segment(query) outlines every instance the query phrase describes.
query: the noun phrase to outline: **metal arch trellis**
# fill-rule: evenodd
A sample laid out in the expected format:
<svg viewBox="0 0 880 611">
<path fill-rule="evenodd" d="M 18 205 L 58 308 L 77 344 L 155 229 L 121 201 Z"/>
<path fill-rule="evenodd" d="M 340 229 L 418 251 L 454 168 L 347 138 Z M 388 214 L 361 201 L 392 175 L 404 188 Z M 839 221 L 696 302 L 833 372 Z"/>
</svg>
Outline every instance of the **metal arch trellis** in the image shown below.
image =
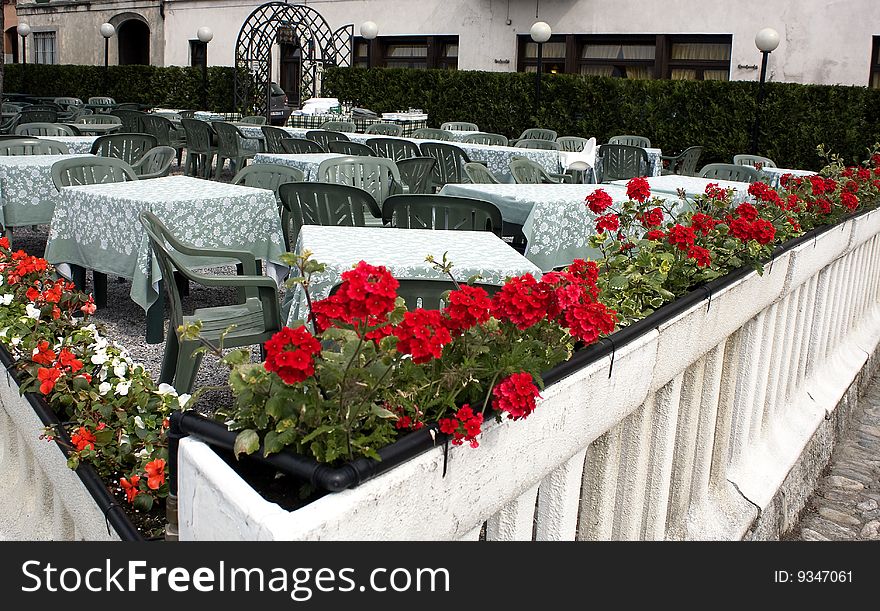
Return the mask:
<svg viewBox="0 0 880 611">
<path fill-rule="evenodd" d="M 332 31 L 321 14 L 310 7 L 282 2 L 269 2 L 258 7 L 248 16 L 240 30 L 236 45 L 234 88 L 234 103 L 237 110 L 249 114 L 265 112 L 268 86 L 271 81 L 271 54 L 281 28 L 291 32 L 302 50 L 301 91 L 304 98 L 320 95 L 320 74 L 326 66 L 350 66 L 353 54 L 352 43 L 354 32 L 353 23 Z"/>
</svg>

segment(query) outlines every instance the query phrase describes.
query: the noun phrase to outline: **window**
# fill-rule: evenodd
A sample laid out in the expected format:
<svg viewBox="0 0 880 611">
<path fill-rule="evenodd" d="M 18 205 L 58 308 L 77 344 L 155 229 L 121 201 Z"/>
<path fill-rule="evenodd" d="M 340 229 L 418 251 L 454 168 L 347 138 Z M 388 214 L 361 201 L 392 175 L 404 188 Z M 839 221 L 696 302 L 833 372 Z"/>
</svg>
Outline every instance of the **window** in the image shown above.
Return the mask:
<svg viewBox="0 0 880 611">
<path fill-rule="evenodd" d="M 619 39 L 603 39 L 593 38 L 585 40 L 581 46 L 578 64 L 578 72 L 585 75 L 598 76 L 609 76 L 641 80 L 654 78 L 655 74 L 656 44 L 655 36 L 640 39 L 631 37 Z"/>
<path fill-rule="evenodd" d="M 450 69 L 457 69 L 458 57 L 458 36 L 428 36 L 426 37 L 380 37 L 371 43 L 359 36 L 354 39 L 354 50 L 353 65 L 360 67 L 412 68 L 419 69 L 431 68 Z"/>
<path fill-rule="evenodd" d="M 205 65 L 207 60 L 207 44 L 196 39 L 192 39 L 189 41 L 190 51 L 190 65 L 193 67 L 201 67 Z"/>
<path fill-rule="evenodd" d="M 354 48 L 353 67 L 369 68 L 369 42 L 365 40 L 361 39 L 354 42 Z"/>
<path fill-rule="evenodd" d="M 38 64 L 55 64 L 57 59 L 56 56 L 56 32 L 52 31 L 48 32 L 33 32 L 34 56 L 34 61 Z"/>
<path fill-rule="evenodd" d="M 726 42 L 716 42 L 701 38 L 671 37 L 670 54 L 668 64 L 669 78 L 676 80 L 729 80 L 729 73 L 731 53 L 731 47 L 729 38 Z"/>
<path fill-rule="evenodd" d="M 551 36 L 550 40 L 542 45 L 541 55 L 542 59 L 542 72 L 549 73 L 565 72 L 566 54 L 566 42 L 564 36 Z M 531 72 L 537 72 L 537 60 L 538 44 L 531 40 L 530 36 L 526 35 L 520 39 L 520 65 L 522 71 Z"/>
<path fill-rule="evenodd" d="M 875 36 L 873 39 L 873 44 L 871 66 L 871 71 L 869 85 L 872 88 L 880 88 L 880 36 Z"/>
</svg>

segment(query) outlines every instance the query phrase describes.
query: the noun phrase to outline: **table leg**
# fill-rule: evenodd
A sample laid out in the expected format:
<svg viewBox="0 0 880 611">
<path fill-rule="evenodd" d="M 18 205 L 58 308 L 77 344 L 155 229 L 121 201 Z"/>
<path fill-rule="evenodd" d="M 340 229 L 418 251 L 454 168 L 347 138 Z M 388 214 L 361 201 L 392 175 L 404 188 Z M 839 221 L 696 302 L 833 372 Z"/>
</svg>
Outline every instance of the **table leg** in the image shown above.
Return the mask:
<svg viewBox="0 0 880 611">
<path fill-rule="evenodd" d="M 86 270 L 81 266 L 72 264 L 70 265 L 71 275 L 71 279 L 78 291 L 85 292 L 86 276 Z"/>
<path fill-rule="evenodd" d="M 163 281 L 159 280 L 158 295 L 157 299 L 149 308 L 146 313 L 146 342 L 151 345 L 164 342 L 164 292 Z"/>
<path fill-rule="evenodd" d="M 105 308 L 107 305 L 107 274 L 99 272 L 92 270 L 93 284 L 93 290 L 95 303 L 98 308 Z"/>
</svg>

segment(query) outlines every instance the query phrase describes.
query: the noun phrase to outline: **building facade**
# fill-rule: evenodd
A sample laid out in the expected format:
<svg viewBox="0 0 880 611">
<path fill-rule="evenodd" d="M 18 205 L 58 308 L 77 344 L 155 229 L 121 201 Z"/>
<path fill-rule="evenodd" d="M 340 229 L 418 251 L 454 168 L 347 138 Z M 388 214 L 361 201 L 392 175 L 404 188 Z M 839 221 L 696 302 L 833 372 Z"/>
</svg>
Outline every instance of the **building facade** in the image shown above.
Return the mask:
<svg viewBox="0 0 880 611">
<path fill-rule="evenodd" d="M 379 37 L 370 42 L 355 36 L 353 53 L 355 65 L 500 71 L 535 70 L 538 46 L 527 35 L 532 24 L 540 20 L 549 23 L 554 33 L 542 50 L 545 71 L 638 78 L 757 80 L 761 56 L 754 43 L 755 32 L 767 26 L 779 31 L 780 45 L 769 57 L 768 80 L 787 82 L 880 86 L 880 3 L 876 0 L 700 0 L 667 0 L 661 4 L 632 0 L 598 3 L 592 0 L 316 0 L 300 2 L 320 12 L 332 29 L 354 23 L 356 36 L 361 22 L 372 21 L 378 25 Z M 209 26 L 214 34 L 206 56 L 210 65 L 233 65 L 237 35 L 245 19 L 261 2 L 238 0 L 18 0 L 19 19 L 30 24 L 33 31 L 28 60 L 99 65 L 104 60 L 100 25 L 105 21 L 116 25 L 118 35 L 110 41 L 109 63 L 151 63 L 157 65 L 190 65 L 203 59 L 195 38 L 199 27 Z M 281 48 L 274 45 L 274 78 L 279 77 Z"/>
</svg>

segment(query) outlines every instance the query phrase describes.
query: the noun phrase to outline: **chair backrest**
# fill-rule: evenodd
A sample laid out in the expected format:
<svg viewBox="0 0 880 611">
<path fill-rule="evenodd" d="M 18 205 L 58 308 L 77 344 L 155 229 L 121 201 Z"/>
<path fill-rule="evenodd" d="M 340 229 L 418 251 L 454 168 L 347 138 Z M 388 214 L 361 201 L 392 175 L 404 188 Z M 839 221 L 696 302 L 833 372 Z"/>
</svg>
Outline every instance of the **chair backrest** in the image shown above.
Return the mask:
<svg viewBox="0 0 880 611">
<path fill-rule="evenodd" d="M 471 131 L 478 132 L 479 128 L 476 123 L 457 121 L 453 121 L 449 122 L 445 122 L 441 124 L 440 129 L 450 131 Z"/>
<path fill-rule="evenodd" d="M 166 176 L 169 174 L 172 162 L 176 156 L 176 150 L 170 146 L 161 145 L 153 148 L 146 152 L 133 168 L 139 179 L 148 178 L 156 178 Z"/>
<path fill-rule="evenodd" d="M 100 106 L 111 106 L 117 104 L 113 98 L 105 96 L 96 96 L 94 97 L 90 97 L 87 102 L 89 105 Z"/>
<path fill-rule="evenodd" d="M 114 115 L 106 114 L 93 114 L 91 115 L 87 115 L 81 116 L 76 119 L 76 123 L 80 124 L 121 125 L 122 121 L 120 118 Z"/>
<path fill-rule="evenodd" d="M 283 152 L 289 154 L 301 154 L 324 153 L 329 152 L 322 145 L 315 141 L 307 139 L 287 137 L 281 140 Z"/>
<path fill-rule="evenodd" d="M 172 134 L 176 129 L 174 124 L 168 117 L 157 114 L 149 114 L 145 113 L 140 119 L 142 127 L 142 132 L 154 136 L 157 140 L 158 144 L 164 146 L 170 146 L 172 143 Z"/>
<path fill-rule="evenodd" d="M 696 176 L 698 162 L 703 150 L 702 146 L 693 146 L 686 149 L 676 157 L 675 161 L 671 164 L 670 171 L 676 174 L 686 176 Z"/>
<path fill-rule="evenodd" d="M 769 167 L 773 168 L 777 167 L 773 160 L 762 156 L 747 154 L 739 154 L 733 156 L 733 163 L 737 165 L 751 166 L 756 168 L 763 167 Z"/>
<path fill-rule="evenodd" d="M 138 161 L 151 149 L 158 145 L 157 139 L 150 134 L 136 133 L 115 133 L 98 137 L 94 142 L 91 148 L 91 154 L 103 157 L 111 157 L 123 160 L 130 165 Z"/>
<path fill-rule="evenodd" d="M 147 114 L 138 110 L 122 109 L 116 108 L 113 113 L 113 116 L 117 116 L 121 121 L 122 126 L 121 130 L 130 133 L 141 133 L 145 131 L 142 123 L 142 118 Z"/>
<path fill-rule="evenodd" d="M 357 156 L 378 156 L 374 150 L 367 145 L 347 140 L 334 140 L 327 143 L 329 152 Z"/>
<path fill-rule="evenodd" d="M 535 139 L 555 141 L 558 133 L 553 130 L 541 128 L 528 128 L 522 132 L 518 140 L 531 139 Z"/>
<path fill-rule="evenodd" d="M 377 156 L 384 157 L 396 161 L 407 158 L 417 157 L 421 155 L 418 145 L 408 140 L 389 138 L 371 138 L 366 141 L 367 146 L 374 151 Z"/>
<path fill-rule="evenodd" d="M 433 176 L 436 163 L 436 159 L 429 157 L 413 157 L 400 160 L 396 162 L 401 178 L 402 183 L 407 187 L 410 194 L 422 194 L 433 193 Z"/>
<path fill-rule="evenodd" d="M 62 124 L 48 123 L 26 123 L 17 125 L 14 131 L 15 135 L 32 136 L 72 136 L 76 135 L 71 127 Z"/>
<path fill-rule="evenodd" d="M 82 106 L 83 102 L 80 98 L 72 97 L 57 97 L 53 100 L 55 104 L 63 107 L 68 106 Z"/>
<path fill-rule="evenodd" d="M 204 121 L 182 117 L 181 122 L 185 132 L 187 147 L 187 151 L 198 154 L 213 152 L 212 139 L 213 129 L 209 123 Z"/>
<path fill-rule="evenodd" d="M 306 138 L 314 141 L 321 145 L 326 151 L 329 151 L 329 142 L 336 140 L 349 140 L 348 136 L 342 133 L 335 131 L 322 130 L 312 130 L 306 132 Z"/>
<path fill-rule="evenodd" d="M 300 182 L 304 180 L 304 175 L 301 169 L 279 164 L 263 163 L 258 163 L 246 166 L 238 172 L 232 180 L 232 184 L 272 190 L 278 200 L 279 196 L 279 187 L 283 184 L 293 182 Z"/>
<path fill-rule="evenodd" d="M 352 133 L 356 131 L 356 127 L 354 123 L 349 121 L 327 121 L 320 125 L 321 130 L 340 132 L 347 132 Z"/>
<path fill-rule="evenodd" d="M 478 144 L 502 146 L 508 146 L 509 142 L 508 138 L 504 135 L 485 132 L 478 132 L 480 133 L 468 134 L 462 140 L 461 142 Z"/>
<path fill-rule="evenodd" d="M 413 131 L 412 136 L 415 139 L 438 140 L 436 141 L 450 142 L 454 140 L 454 135 L 448 130 L 432 128 L 419 128 Z"/>
<path fill-rule="evenodd" d="M 138 179 L 134 171 L 129 164 L 120 159 L 112 157 L 77 157 L 75 158 L 63 159 L 54 163 L 51 169 L 52 180 L 55 186 L 59 191 L 64 187 L 71 186 L 121 182 Z"/>
<path fill-rule="evenodd" d="M 752 183 L 760 180 L 760 175 L 758 171 L 755 167 L 744 165 L 718 163 L 714 163 L 703 166 L 698 175 L 703 178 Z"/>
<path fill-rule="evenodd" d="M 120 103 L 116 104 L 116 109 L 141 111 L 143 105 L 136 103 L 129 102 L 127 103 Z"/>
<path fill-rule="evenodd" d="M 270 153 L 281 154 L 286 153 L 282 145 L 282 139 L 290 137 L 290 134 L 281 128 L 267 125 L 262 125 L 260 128 L 264 137 L 264 147 L 266 152 Z"/>
<path fill-rule="evenodd" d="M 46 155 L 69 154 L 69 149 L 67 145 L 63 143 L 51 140 L 34 138 L 17 138 L 0 141 L 0 155 Z"/>
<path fill-rule="evenodd" d="M 266 124 L 266 116 L 243 116 L 239 121 L 239 122 L 248 124 L 261 125 L 261 126 Z"/>
<path fill-rule="evenodd" d="M 57 122 L 57 111 L 50 109 L 41 109 L 25 108 L 19 113 L 17 122 L 18 124 L 31 123 L 53 123 Z"/>
<path fill-rule="evenodd" d="M 391 160 L 379 157 L 346 156 L 328 159 L 321 162 L 318 169 L 318 181 L 323 182 L 345 184 L 363 189 L 372 195 L 380 207 L 387 197 L 399 191 L 401 183 L 401 178 L 396 164 Z"/>
<path fill-rule="evenodd" d="M 375 134 L 391 136 L 402 136 L 403 132 L 402 126 L 394 123 L 375 123 L 370 125 L 366 128 L 364 133 L 369 134 Z"/>
<path fill-rule="evenodd" d="M 648 176 L 649 172 L 649 162 L 647 153 L 643 147 L 620 144 L 603 144 L 598 147 L 597 157 L 601 158 L 602 182 L 608 182 L 614 180 L 625 180 L 636 177 Z"/>
<path fill-rule="evenodd" d="M 581 152 L 588 142 L 587 138 L 572 136 L 563 136 L 557 138 L 556 142 L 559 146 L 559 150 L 569 152 Z"/>
<path fill-rule="evenodd" d="M 445 292 L 456 290 L 456 285 L 451 280 L 429 279 L 398 278 L 398 286 L 397 293 L 404 301 L 408 309 L 422 308 L 427 309 L 443 309 L 447 304 L 444 298 Z M 500 290 L 501 286 L 476 283 L 471 286 L 480 287 L 487 292 L 490 297 Z M 330 291 L 332 295 L 336 287 Z"/>
<path fill-rule="evenodd" d="M 555 141 L 536 139 L 520 139 L 515 144 L 516 148 L 545 149 L 543 150 L 559 150 L 559 146 Z"/>
<path fill-rule="evenodd" d="M 215 121 L 213 126 L 217 136 L 219 155 L 226 157 L 237 157 L 243 155 L 245 137 L 241 132 L 238 127 L 229 122 Z"/>
<path fill-rule="evenodd" d="M 499 184 L 500 182 L 485 165 L 475 162 L 469 162 L 464 165 L 464 170 L 470 182 L 474 184 Z"/>
<path fill-rule="evenodd" d="M 19 113 L 23 107 L 19 104 L 14 103 L 10 102 L 3 102 L 0 105 L 0 110 L 4 114 L 12 114 Z"/>
<path fill-rule="evenodd" d="M 550 177 L 541 165 L 529 159 L 518 157 L 509 162 L 509 170 L 514 179 L 517 184 L 542 184 L 559 182 Z"/>
<path fill-rule="evenodd" d="M 416 229 L 465 230 L 476 231 L 491 231 L 500 236 L 502 224 L 502 217 L 498 208 L 492 203 L 476 199 L 453 196 L 423 195 L 396 195 L 388 198 L 383 205 L 383 219 L 396 227 Z"/>
<path fill-rule="evenodd" d="M 290 182 L 280 185 L 279 192 L 282 207 L 281 218 L 288 249 L 295 245 L 301 227 L 305 224 L 331 226 L 364 226 L 368 215 L 374 218 L 381 218 L 381 210 L 372 195 L 360 188 L 344 184 L 315 182 Z"/>
<path fill-rule="evenodd" d="M 466 176 L 464 172 L 464 165 L 471 161 L 467 155 L 460 147 L 447 143 L 422 142 L 419 147 L 423 156 L 434 157 L 437 161 L 434 174 L 434 182 L 436 186 L 441 187 L 446 184 L 466 182 Z"/>
<path fill-rule="evenodd" d="M 645 148 L 650 148 L 651 144 L 650 139 L 646 137 L 634 135 L 619 135 L 610 138 L 608 144 L 622 144 L 630 146 L 635 146 Z"/>
<path fill-rule="evenodd" d="M 183 117 L 180 112 L 168 111 L 157 111 L 159 112 L 147 113 L 151 116 L 157 116 L 166 118 L 174 122 L 179 122 Z"/>
</svg>

